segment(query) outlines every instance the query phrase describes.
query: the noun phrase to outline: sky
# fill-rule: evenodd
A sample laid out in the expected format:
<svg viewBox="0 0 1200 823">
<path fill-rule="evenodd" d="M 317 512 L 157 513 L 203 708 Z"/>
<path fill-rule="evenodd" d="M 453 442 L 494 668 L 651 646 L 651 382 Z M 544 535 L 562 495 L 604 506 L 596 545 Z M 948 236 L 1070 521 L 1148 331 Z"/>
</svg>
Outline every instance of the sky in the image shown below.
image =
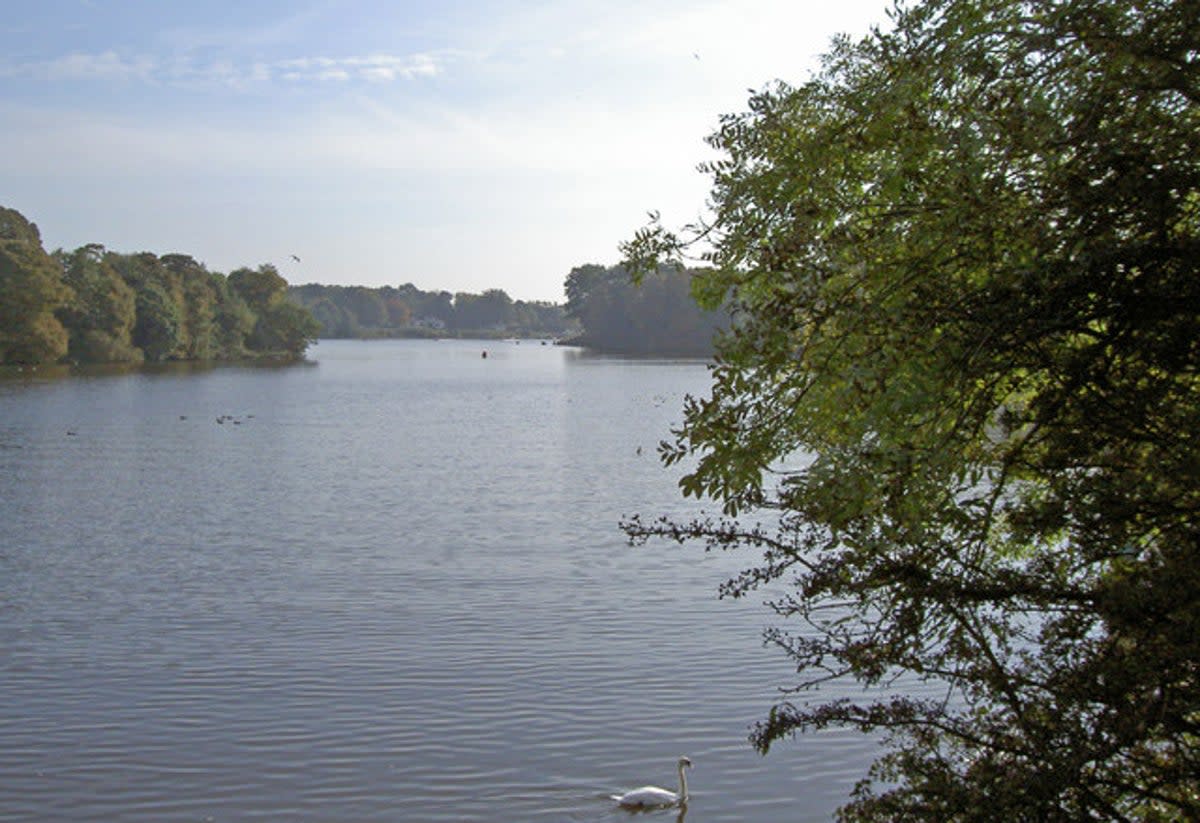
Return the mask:
<svg viewBox="0 0 1200 823">
<path fill-rule="evenodd" d="M 716 129 L 720 114 L 745 110 L 749 94 L 779 79 L 798 84 L 812 74 L 835 33 L 861 35 L 886 20 L 887 0 L 471 0 L 5 0 L 0 22 L 0 205 L 16 209 L 38 225 L 47 251 L 98 242 L 117 252 L 188 253 L 216 272 L 273 263 L 289 282 L 377 286 L 411 283 L 423 289 L 474 292 L 501 287 L 514 299 L 562 302 L 565 276 L 578 264 L 618 262 L 620 245 L 657 210 L 668 227 L 691 222 L 703 214 L 710 181 L 695 167 L 713 155 L 703 138 Z"/>
</svg>

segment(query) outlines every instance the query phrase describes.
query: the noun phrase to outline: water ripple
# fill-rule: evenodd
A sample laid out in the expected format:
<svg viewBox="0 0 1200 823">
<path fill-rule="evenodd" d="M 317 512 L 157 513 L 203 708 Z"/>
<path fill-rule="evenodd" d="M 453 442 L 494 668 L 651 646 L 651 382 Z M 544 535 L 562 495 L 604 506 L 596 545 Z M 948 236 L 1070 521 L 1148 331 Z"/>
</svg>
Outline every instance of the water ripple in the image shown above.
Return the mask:
<svg viewBox="0 0 1200 823">
<path fill-rule="evenodd" d="M 702 392 L 708 374 L 701 364 L 572 358 L 560 348 L 526 346 L 482 363 L 455 343 L 322 344 L 319 369 L 220 369 L 186 376 L 141 373 L 4 386 L 0 398 L 0 814 L 5 821 L 394 820 L 628 821 L 607 795 L 649 781 L 671 784 L 675 757 L 686 751 L 696 762 L 688 821 L 825 820 L 875 754 L 873 741 L 837 732 L 811 736 L 764 759 L 749 749 L 745 735 L 794 673 L 758 640 L 766 613 L 754 603 L 719 603 L 715 586 L 745 561 L 685 547 L 629 548 L 615 525 L 625 512 L 687 514 L 671 473 L 635 451 L 664 437 L 686 392 Z M 211 420 L 233 412 L 246 418 L 236 431 Z"/>
</svg>

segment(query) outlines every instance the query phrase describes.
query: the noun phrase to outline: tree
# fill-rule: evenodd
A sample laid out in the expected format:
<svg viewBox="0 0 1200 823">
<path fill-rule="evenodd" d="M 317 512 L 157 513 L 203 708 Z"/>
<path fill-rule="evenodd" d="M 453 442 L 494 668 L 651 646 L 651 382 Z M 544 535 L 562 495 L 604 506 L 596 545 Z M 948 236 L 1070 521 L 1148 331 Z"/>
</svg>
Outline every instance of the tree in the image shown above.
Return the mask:
<svg viewBox="0 0 1200 823">
<path fill-rule="evenodd" d="M 454 297 L 450 292 L 442 290 L 437 292 L 418 292 L 415 296 L 421 298 L 415 303 L 413 299 L 405 298 L 413 308 L 414 317 L 428 324 L 441 324 L 445 327 L 451 326 L 454 320 L 455 312 L 453 301 Z M 402 293 L 406 293 L 413 288 L 410 283 L 400 287 Z"/>
<path fill-rule="evenodd" d="M 691 294 L 692 282 L 697 272 L 671 266 L 657 266 L 635 278 L 629 269 L 619 266 L 606 268 L 590 264 L 574 268 L 566 279 L 565 290 L 567 294 L 566 313 L 580 322 L 583 330 L 574 342 L 607 351 L 635 354 L 655 354 L 706 357 L 712 355 L 714 336 L 730 321 L 725 307 L 718 304 L 713 310 L 706 310 L 699 306 Z"/>
<path fill-rule="evenodd" d="M 242 300 L 256 318 L 253 330 L 246 340 L 247 347 L 260 353 L 281 354 L 290 357 L 300 357 L 320 330 L 320 325 L 308 310 L 287 300 L 288 284 L 272 264 L 263 264 L 257 269 L 241 268 L 231 273 L 227 280 L 229 289 Z"/>
<path fill-rule="evenodd" d="M 353 337 L 358 329 L 351 316 L 330 297 L 322 296 L 306 304 L 321 327 L 319 333 L 322 337 L 335 338 L 348 338 Z"/>
<path fill-rule="evenodd" d="M 184 358 L 187 344 L 186 310 L 179 278 L 153 253 L 141 252 L 134 254 L 109 254 L 105 258 L 134 292 L 136 320 L 131 333 L 132 343 L 142 351 L 146 360 L 155 362 Z"/>
<path fill-rule="evenodd" d="M 217 301 L 214 316 L 214 331 L 215 359 L 228 360 L 236 360 L 247 356 L 246 340 L 253 331 L 257 318 L 242 299 L 229 287 L 227 278 L 223 274 L 212 273 L 211 280 Z"/>
<path fill-rule="evenodd" d="M 55 252 L 64 273 L 64 281 L 75 294 L 58 314 L 69 333 L 69 357 L 80 362 L 135 362 L 143 359 L 143 352 L 133 345 L 132 337 L 136 319 L 136 294 L 115 269 L 103 245 L 89 244 L 69 253 Z"/>
<path fill-rule="evenodd" d="M 66 354 L 68 347 L 68 334 L 55 314 L 73 297 L 70 289 L 63 283 L 59 264 L 44 251 L 38 229 L 15 210 L 0 207 L 0 363 L 21 363 L 36 364 L 56 361 Z"/>
<path fill-rule="evenodd" d="M 802 679 L 752 735 L 762 752 L 791 734 L 835 724 L 884 733 L 888 748 L 841 814 L 846 820 L 1162 820 L 1200 817 L 1200 424 L 1200 7 L 1194 0 L 929 0 L 894 14 L 894 27 L 859 41 L 837 40 L 818 75 L 798 88 L 780 84 L 753 96 L 747 113 L 725 116 L 714 136 L 712 216 L 704 225 L 676 234 L 653 222 L 625 247 L 629 262 L 644 269 L 708 243 L 697 291 L 710 305 L 729 300 L 737 322 L 720 344 L 710 396 L 687 401 L 683 425 L 661 449 L 666 463 L 694 459 L 682 490 L 721 503 L 725 516 L 685 522 L 630 520 L 625 526 L 635 541 L 655 536 L 761 551 L 761 560 L 722 588 L 733 597 L 765 585 L 781 624 L 767 635 L 795 661 Z M 874 689 L 859 700 L 820 701 L 822 682 L 846 679 Z M 892 684 L 924 681 L 925 700 Z"/>
<path fill-rule="evenodd" d="M 381 290 L 387 311 L 388 325 L 395 328 L 401 328 L 409 326 L 412 321 L 412 314 L 410 306 L 396 294 L 394 289 L 385 288 Z"/>
<path fill-rule="evenodd" d="M 146 359 L 157 362 L 175 358 L 181 355 L 183 343 L 183 324 L 178 305 L 170 293 L 159 283 L 149 280 L 143 282 L 136 293 L 136 309 L 137 321 L 133 331 L 132 339 L 135 345 L 142 350 Z"/>
<path fill-rule="evenodd" d="M 265 264 L 256 269 L 244 267 L 231 272 L 227 281 L 230 289 L 240 297 L 252 311 L 259 313 L 285 297 L 287 289 L 287 282 L 272 264 Z"/>
<path fill-rule="evenodd" d="M 389 316 L 387 306 L 379 293 L 373 289 L 361 286 L 338 288 L 341 305 L 354 320 L 353 328 L 359 331 L 377 331 L 389 325 Z"/>
<path fill-rule="evenodd" d="M 508 327 L 513 318 L 513 302 L 507 293 L 500 289 L 488 289 L 480 294 L 461 292 L 455 294 L 454 301 L 453 328 L 462 331 L 501 331 Z"/>
<path fill-rule="evenodd" d="M 161 256 L 161 263 L 175 278 L 180 297 L 183 345 L 182 358 L 190 360 L 214 360 L 219 352 L 217 319 L 218 295 L 213 274 L 202 264 L 189 255 L 175 253 Z"/>
<path fill-rule="evenodd" d="M 596 264 L 587 264 L 573 268 L 566 278 L 564 289 L 567 299 L 565 306 L 566 311 L 570 316 L 581 319 L 586 307 L 588 297 L 601 286 L 622 274 L 617 268 L 609 268 Z M 629 279 L 627 275 L 621 279 Z"/>
<path fill-rule="evenodd" d="M 320 329 L 320 325 L 308 310 L 287 300 L 280 300 L 267 308 L 259 317 L 252 340 L 256 338 L 257 344 L 255 348 L 263 352 L 282 354 L 292 358 L 298 358 L 302 356 L 311 342 L 315 339 Z"/>
<path fill-rule="evenodd" d="M 186 254 L 114 253 L 95 243 L 69 253 L 59 250 L 50 256 L 43 249 L 38 228 L 13 209 L 0 208 L 0 363 L 49 363 L 67 356 L 81 362 L 160 361 L 175 359 L 238 359 L 251 355 L 300 357 L 319 327 L 308 311 L 287 302 L 287 283 L 272 266 L 237 270 L 227 279 Z M 386 321 L 387 311 L 376 296 L 371 296 Z"/>
<path fill-rule="evenodd" d="M 524 336 L 548 336 L 555 337 L 564 335 L 572 331 L 572 325 L 567 317 L 563 306 L 548 301 L 526 301 L 518 300 L 513 303 L 513 319 L 510 324 L 515 333 Z"/>
</svg>

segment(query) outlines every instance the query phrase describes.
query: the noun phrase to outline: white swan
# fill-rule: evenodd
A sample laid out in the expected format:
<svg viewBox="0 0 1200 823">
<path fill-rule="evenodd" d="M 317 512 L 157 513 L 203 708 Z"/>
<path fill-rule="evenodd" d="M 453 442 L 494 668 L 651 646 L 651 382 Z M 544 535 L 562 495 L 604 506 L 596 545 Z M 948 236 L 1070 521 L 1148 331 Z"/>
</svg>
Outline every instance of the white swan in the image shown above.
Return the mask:
<svg viewBox="0 0 1200 823">
<path fill-rule="evenodd" d="M 665 789 L 653 786 L 646 786 L 632 790 L 624 794 L 610 796 L 620 805 L 627 808 L 646 808 L 679 805 L 686 805 L 689 796 L 686 778 L 684 770 L 691 767 L 692 763 L 688 757 L 680 757 L 677 764 L 680 788 L 678 793 Z"/>
</svg>

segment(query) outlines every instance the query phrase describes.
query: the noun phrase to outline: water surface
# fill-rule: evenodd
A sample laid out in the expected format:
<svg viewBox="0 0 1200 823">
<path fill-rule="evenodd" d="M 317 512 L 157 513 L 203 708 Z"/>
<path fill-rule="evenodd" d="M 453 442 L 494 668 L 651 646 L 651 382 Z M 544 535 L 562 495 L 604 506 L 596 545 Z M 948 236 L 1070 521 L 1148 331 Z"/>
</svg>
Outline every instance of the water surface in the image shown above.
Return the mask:
<svg viewBox="0 0 1200 823">
<path fill-rule="evenodd" d="M 735 603 L 716 599 L 717 584 L 752 558 L 704 554 L 697 546 L 628 547 L 616 524 L 624 514 L 690 514 L 696 504 L 679 498 L 676 472 L 659 466 L 653 447 L 677 421 L 683 395 L 704 392 L 709 373 L 700 362 L 622 360 L 526 342 L 324 341 L 310 352 L 315 366 L 26 374 L 0 381 L 0 819 L 7 821 L 385 821 L 583 821 L 676 820 L 673 810 L 632 817 L 614 806 L 607 795 L 648 782 L 671 786 L 678 754 L 694 759 L 687 821 L 826 821 L 876 752 L 850 732 L 813 735 L 758 757 L 745 738 L 795 672 L 759 636 L 769 616 L 758 597 Z"/>
</svg>

